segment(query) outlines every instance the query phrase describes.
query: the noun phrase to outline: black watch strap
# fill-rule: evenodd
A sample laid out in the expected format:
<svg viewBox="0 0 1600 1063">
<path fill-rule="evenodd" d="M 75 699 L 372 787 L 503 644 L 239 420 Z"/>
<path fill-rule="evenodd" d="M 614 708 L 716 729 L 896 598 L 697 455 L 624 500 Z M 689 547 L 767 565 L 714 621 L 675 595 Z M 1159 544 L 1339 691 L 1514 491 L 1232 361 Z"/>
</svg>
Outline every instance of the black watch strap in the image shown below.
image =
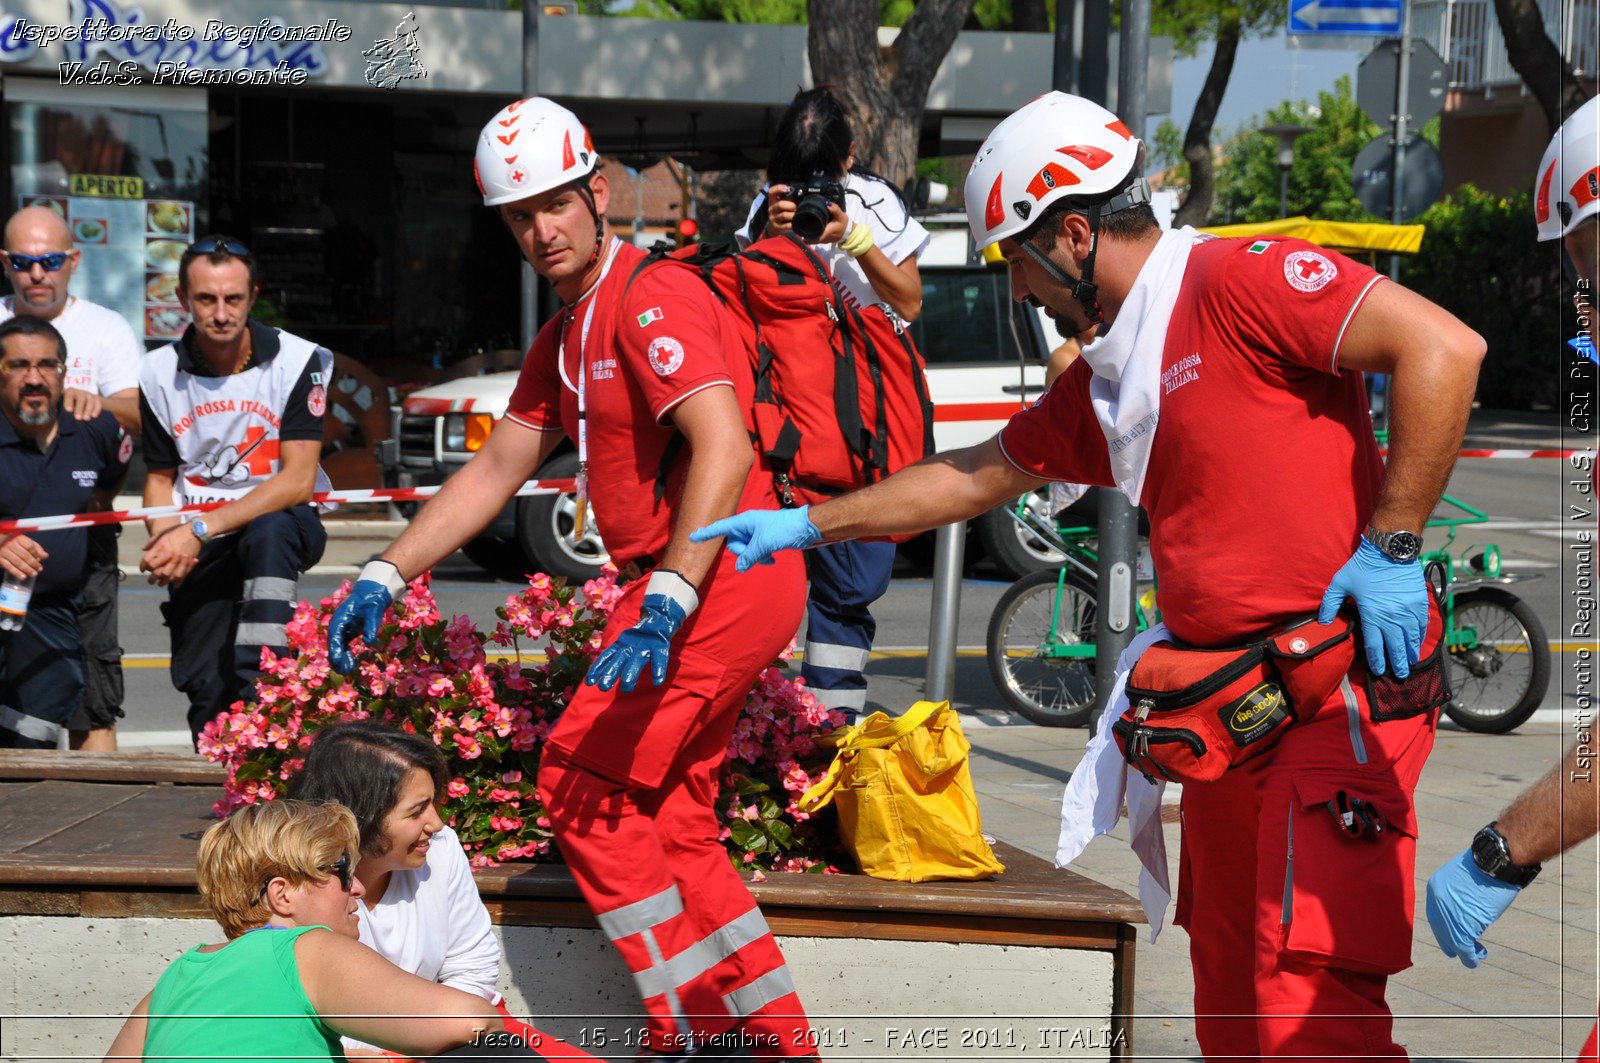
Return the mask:
<svg viewBox="0 0 1600 1063">
<path fill-rule="evenodd" d="M 1507 841 L 1497 828 L 1497 822 L 1493 822 L 1480 830 L 1474 838 L 1471 849 L 1472 858 L 1480 870 L 1499 881 L 1520 888 L 1532 882 L 1542 870 L 1542 864 L 1527 866 L 1512 863 Z"/>
</svg>

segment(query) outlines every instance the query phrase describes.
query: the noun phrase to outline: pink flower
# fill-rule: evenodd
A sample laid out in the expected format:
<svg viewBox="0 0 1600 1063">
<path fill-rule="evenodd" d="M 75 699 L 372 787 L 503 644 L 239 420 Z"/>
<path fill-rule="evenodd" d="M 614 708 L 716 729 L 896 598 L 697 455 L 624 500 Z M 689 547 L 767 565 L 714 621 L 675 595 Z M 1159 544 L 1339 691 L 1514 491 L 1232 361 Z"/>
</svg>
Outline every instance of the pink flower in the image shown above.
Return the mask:
<svg viewBox="0 0 1600 1063">
<path fill-rule="evenodd" d="M 478 758 L 482 752 L 476 739 L 469 735 L 459 733 L 455 738 L 456 752 L 462 759 L 471 760 Z"/>
<path fill-rule="evenodd" d="M 513 832 L 521 829 L 524 821 L 514 816 L 493 816 L 490 820 L 491 825 L 496 831 Z"/>
<path fill-rule="evenodd" d="M 501 777 L 501 781 L 507 783 L 516 783 L 522 781 L 523 777 L 523 772 L 514 770 L 503 773 Z"/>
<path fill-rule="evenodd" d="M 425 692 L 429 697 L 440 698 L 455 694 L 455 686 L 449 678 L 441 674 L 435 674 L 427 683 Z"/>
<path fill-rule="evenodd" d="M 453 779 L 446 786 L 447 796 L 453 799 L 458 799 L 464 797 L 470 792 L 470 788 L 466 782 L 458 777 Z"/>
</svg>

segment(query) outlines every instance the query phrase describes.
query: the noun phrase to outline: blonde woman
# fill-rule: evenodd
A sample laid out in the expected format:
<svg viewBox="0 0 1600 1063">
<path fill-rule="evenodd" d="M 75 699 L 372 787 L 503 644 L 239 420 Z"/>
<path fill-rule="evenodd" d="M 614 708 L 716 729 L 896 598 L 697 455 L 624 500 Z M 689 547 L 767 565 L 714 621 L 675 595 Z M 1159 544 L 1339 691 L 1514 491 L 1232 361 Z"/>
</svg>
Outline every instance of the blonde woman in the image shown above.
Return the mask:
<svg viewBox="0 0 1600 1063">
<path fill-rule="evenodd" d="M 197 946 L 175 960 L 136 1007 L 112 1045 L 107 1059 L 187 1059 L 263 1058 L 341 1061 L 341 1033 L 414 1057 L 437 1055 L 502 1030 L 502 1019 L 483 998 L 406 973 L 358 941 L 357 905 L 364 891 L 353 873 L 360 841 L 354 815 L 341 805 L 284 800 L 244 808 L 208 830 L 200 845 L 197 870 L 200 891 L 228 941 Z"/>
</svg>

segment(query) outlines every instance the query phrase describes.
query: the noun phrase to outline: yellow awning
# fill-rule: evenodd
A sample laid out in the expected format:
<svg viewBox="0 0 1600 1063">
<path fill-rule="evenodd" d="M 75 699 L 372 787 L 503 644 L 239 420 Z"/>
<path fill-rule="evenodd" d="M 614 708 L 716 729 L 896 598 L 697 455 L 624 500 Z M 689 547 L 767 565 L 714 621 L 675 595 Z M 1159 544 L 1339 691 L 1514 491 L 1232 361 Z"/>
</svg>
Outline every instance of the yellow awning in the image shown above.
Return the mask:
<svg viewBox="0 0 1600 1063">
<path fill-rule="evenodd" d="M 1413 254 L 1420 250 L 1425 227 L 1421 224 L 1401 225 L 1374 223 L 1320 221 L 1300 216 L 1263 222 L 1207 227 L 1199 230 L 1221 237 L 1279 236 L 1303 239 L 1329 249 L 1348 254 L 1354 253 L 1385 252 Z"/>
</svg>

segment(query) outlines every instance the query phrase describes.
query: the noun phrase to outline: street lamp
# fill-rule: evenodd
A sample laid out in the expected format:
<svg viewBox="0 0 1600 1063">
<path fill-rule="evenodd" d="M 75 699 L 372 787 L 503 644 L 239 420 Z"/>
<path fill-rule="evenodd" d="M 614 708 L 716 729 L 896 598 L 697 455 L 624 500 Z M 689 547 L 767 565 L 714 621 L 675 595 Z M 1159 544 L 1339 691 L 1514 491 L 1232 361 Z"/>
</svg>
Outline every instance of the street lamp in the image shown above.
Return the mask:
<svg viewBox="0 0 1600 1063">
<path fill-rule="evenodd" d="M 1288 176 L 1294 160 L 1294 143 L 1302 135 L 1311 131 L 1310 127 L 1292 123 L 1286 123 L 1266 127 L 1262 132 L 1275 137 L 1277 141 L 1277 162 L 1280 174 L 1280 218 L 1288 215 L 1287 204 Z"/>
</svg>

